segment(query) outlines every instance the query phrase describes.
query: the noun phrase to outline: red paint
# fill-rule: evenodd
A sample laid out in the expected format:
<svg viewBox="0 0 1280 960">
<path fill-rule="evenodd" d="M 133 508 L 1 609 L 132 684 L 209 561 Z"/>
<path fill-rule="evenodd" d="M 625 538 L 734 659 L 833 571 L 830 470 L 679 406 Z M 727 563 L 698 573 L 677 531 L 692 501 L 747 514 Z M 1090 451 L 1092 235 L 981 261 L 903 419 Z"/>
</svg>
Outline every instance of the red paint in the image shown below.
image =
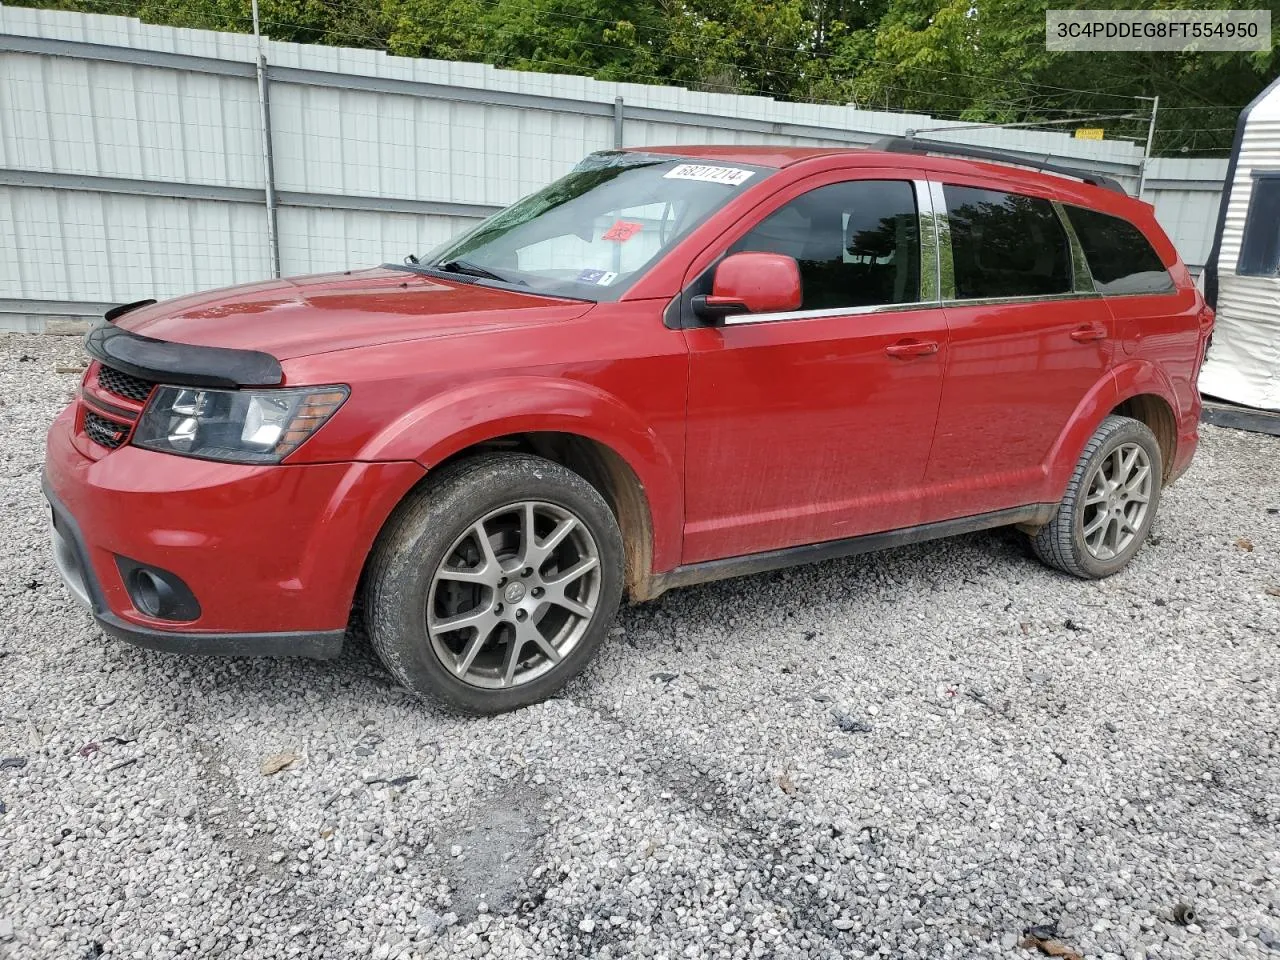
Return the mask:
<svg viewBox="0 0 1280 960">
<path fill-rule="evenodd" d="M 712 297 L 708 297 L 708 304 L 718 299 L 721 304 L 739 303 L 752 313 L 797 310 L 802 300 L 801 280 L 796 262 L 793 258 L 770 253 L 744 252 L 727 257 L 717 266 L 714 276 Z"/>
<path fill-rule="evenodd" d="M 78 522 L 109 607 L 126 621 L 169 629 L 174 625 L 149 619 L 133 607 L 116 568 L 113 553 L 164 567 L 182 577 L 200 600 L 203 616 L 181 628 L 193 632 L 266 632 L 334 629 L 346 620 L 364 556 L 391 508 L 425 474 L 421 465 L 412 462 L 346 463 L 300 466 L 244 466 L 177 457 L 124 446 L 95 461 L 81 455 L 72 445 L 73 416 L 69 408 L 56 419 L 49 433 L 46 471 L 55 493 Z"/>
<path fill-rule="evenodd" d="M 1174 472 L 1184 469 L 1195 448 L 1199 402 L 1194 383 L 1213 318 L 1146 204 L 1073 181 L 997 165 L 924 157 L 822 149 L 683 147 L 667 150 L 690 158 L 773 167 L 674 247 L 615 303 L 590 304 L 382 269 L 261 283 L 159 303 L 124 316 L 118 325 L 161 340 L 263 350 L 281 359 L 287 385 L 348 383 L 352 395 L 331 421 L 279 466 L 238 466 L 154 453 L 126 445 L 110 452 L 85 436 L 82 420 L 89 409 L 127 427 L 143 407 L 100 388 L 91 366 L 79 397 L 53 424 L 46 467 L 54 491 L 79 523 L 112 612 L 125 621 L 162 627 L 132 608 L 114 565 L 114 554 L 162 566 L 188 582 L 204 613 L 184 630 L 225 632 L 328 630 L 344 626 L 366 553 L 398 501 L 440 462 L 492 437 L 545 430 L 579 434 L 613 450 L 629 467 L 648 505 L 654 573 L 688 563 L 858 535 L 1060 498 L 1081 449 L 1102 418 L 1127 398 L 1150 393 L 1166 401 L 1178 422 Z M 1122 215 L 1145 231 L 1177 283 L 1173 295 L 937 307 L 674 329 L 662 322 L 670 302 L 744 233 L 788 200 L 827 182 L 861 179 L 927 179 L 1017 191 Z M 753 252 L 722 261 L 711 296 L 738 299 L 757 312 L 795 310 L 800 291 L 793 261 Z M 623 243 L 632 224 L 621 221 L 609 230 Z"/>
<path fill-rule="evenodd" d="M 139 309 L 117 324 L 152 338 L 223 347 L 247 347 L 262 350 L 281 360 L 381 343 L 487 334 L 501 329 L 523 328 L 584 313 L 592 305 L 578 301 L 557 300 L 478 285 L 464 285 L 399 270 L 375 268 L 348 273 L 320 275 L 259 283 L 184 297 Z"/>
<path fill-rule="evenodd" d="M 943 363 L 938 355 L 903 360 L 886 355 L 887 348 L 910 336 L 946 341 L 946 325 L 937 309 L 686 330 L 690 350 L 684 563 L 858 535 L 919 523 L 928 493 L 923 484 L 943 380 Z"/>
</svg>

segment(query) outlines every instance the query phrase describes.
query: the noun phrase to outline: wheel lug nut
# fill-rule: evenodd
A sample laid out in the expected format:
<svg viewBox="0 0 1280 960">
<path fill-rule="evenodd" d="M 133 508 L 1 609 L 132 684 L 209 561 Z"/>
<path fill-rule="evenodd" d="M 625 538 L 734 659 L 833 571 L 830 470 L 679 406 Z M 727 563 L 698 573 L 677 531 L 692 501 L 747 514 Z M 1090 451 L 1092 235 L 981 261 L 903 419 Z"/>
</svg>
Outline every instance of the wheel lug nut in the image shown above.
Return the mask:
<svg viewBox="0 0 1280 960">
<path fill-rule="evenodd" d="M 527 617 L 527 613 L 523 610 L 517 610 L 516 615 L 517 620 L 524 621 Z"/>
<path fill-rule="evenodd" d="M 507 582 L 506 577 L 500 577 L 497 582 L 497 587 L 503 587 Z"/>
<path fill-rule="evenodd" d="M 504 611 L 504 604 L 498 603 L 495 607 L 495 612 L 498 614 L 502 614 Z"/>
<path fill-rule="evenodd" d="M 542 587 L 535 587 L 531 592 L 533 597 L 537 598 L 541 598 L 545 592 Z"/>
<path fill-rule="evenodd" d="M 521 572 L 521 576 L 526 578 L 532 575 L 533 571 L 532 568 L 527 567 Z"/>
</svg>

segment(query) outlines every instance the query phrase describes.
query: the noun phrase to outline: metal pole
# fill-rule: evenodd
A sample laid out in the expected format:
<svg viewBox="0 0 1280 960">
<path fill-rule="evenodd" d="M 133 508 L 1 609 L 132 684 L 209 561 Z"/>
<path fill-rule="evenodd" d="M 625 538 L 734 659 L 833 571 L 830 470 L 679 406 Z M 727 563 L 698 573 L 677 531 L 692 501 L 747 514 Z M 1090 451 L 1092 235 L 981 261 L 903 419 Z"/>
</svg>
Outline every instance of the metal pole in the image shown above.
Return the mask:
<svg viewBox="0 0 1280 960">
<path fill-rule="evenodd" d="M 1136 99 L 1152 101 L 1152 106 L 1149 121 L 1149 128 L 1142 163 L 1140 168 L 1137 193 L 1138 199 L 1142 199 L 1146 178 L 1148 166 L 1151 160 L 1156 120 L 1159 102 L 1159 95 L 1152 97 L 1137 97 Z"/>
<path fill-rule="evenodd" d="M 266 59 L 259 24 L 258 0 L 252 0 L 252 13 L 254 33 L 257 44 L 256 74 L 258 91 L 266 204 L 267 236 L 273 277 L 281 277 L 279 240 L 278 236 L 274 179 L 273 150 L 270 117 Z"/>
<path fill-rule="evenodd" d="M 622 148 L 624 141 L 623 133 L 624 119 L 624 101 L 622 96 L 615 97 L 613 118 L 614 122 L 614 147 L 618 149 Z"/>
</svg>

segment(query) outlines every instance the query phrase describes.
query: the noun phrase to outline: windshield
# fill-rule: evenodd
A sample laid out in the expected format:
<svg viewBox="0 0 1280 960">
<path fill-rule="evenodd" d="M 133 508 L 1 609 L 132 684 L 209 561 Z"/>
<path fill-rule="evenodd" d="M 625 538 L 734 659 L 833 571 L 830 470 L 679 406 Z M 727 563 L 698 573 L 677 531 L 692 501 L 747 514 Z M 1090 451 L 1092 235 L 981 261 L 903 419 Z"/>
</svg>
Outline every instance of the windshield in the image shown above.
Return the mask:
<svg viewBox="0 0 1280 960">
<path fill-rule="evenodd" d="M 514 285 L 543 293 L 593 300 L 615 300 L 667 250 L 740 191 L 764 178 L 772 170 L 713 161 L 697 162 L 649 154 L 626 152 L 603 152 L 590 155 L 563 178 L 484 221 L 469 232 L 442 245 L 418 260 L 421 266 Z"/>
</svg>

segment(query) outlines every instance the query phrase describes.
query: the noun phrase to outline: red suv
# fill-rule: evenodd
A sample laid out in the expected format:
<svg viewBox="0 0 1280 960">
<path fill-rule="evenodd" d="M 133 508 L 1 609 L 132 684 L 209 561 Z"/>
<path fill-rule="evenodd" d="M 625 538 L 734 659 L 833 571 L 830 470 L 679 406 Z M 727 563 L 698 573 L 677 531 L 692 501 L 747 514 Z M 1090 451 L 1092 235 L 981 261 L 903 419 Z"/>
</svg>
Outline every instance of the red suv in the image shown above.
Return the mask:
<svg viewBox="0 0 1280 960">
<path fill-rule="evenodd" d="M 91 363 L 77 397 L 50 429 L 45 484 L 62 575 L 108 633 L 145 646 L 188 653 L 335 656 L 355 604 L 386 667 L 407 687 L 467 712 L 498 712 L 545 698 L 582 669 L 604 637 L 623 593 L 642 601 L 677 586 L 1001 525 L 1018 525 L 1043 561 L 1083 578 L 1109 576 L 1135 555 L 1151 526 L 1162 487 L 1186 469 L 1196 446 L 1199 403 L 1195 382 L 1213 317 L 1150 209 L 1105 178 L 1062 167 L 1016 168 L 985 152 L 907 139 L 865 150 L 681 147 L 595 153 L 558 181 L 429 253 L 400 264 L 116 307 L 86 340 Z"/>
</svg>

